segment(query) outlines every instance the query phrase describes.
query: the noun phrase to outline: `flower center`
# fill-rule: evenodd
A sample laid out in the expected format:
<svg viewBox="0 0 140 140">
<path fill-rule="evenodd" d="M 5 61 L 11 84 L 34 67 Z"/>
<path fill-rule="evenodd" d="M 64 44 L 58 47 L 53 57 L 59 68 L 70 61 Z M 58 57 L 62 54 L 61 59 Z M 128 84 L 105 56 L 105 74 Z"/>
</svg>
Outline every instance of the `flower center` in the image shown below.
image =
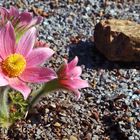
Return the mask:
<svg viewBox="0 0 140 140">
<path fill-rule="evenodd" d="M 24 70 L 26 66 L 26 61 L 24 57 L 22 55 L 18 54 L 12 54 L 10 55 L 3 61 L 1 66 L 3 71 L 7 76 L 12 77 L 16 77 L 20 75 Z"/>
</svg>

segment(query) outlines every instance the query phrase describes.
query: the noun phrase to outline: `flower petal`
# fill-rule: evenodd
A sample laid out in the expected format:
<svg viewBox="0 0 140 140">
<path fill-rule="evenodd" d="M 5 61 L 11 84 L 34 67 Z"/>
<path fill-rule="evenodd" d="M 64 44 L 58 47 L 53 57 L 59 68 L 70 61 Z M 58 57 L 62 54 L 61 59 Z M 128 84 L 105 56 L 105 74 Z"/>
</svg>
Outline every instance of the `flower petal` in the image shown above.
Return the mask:
<svg viewBox="0 0 140 140">
<path fill-rule="evenodd" d="M 28 27 L 29 28 L 38 24 L 42 21 L 43 18 L 40 16 L 36 17 L 34 17 L 29 24 Z"/>
<path fill-rule="evenodd" d="M 31 67 L 33 68 L 28 68 L 24 71 L 20 77 L 23 81 L 34 83 L 39 83 L 46 82 L 48 81 L 56 78 L 56 73 L 52 70 L 48 68 L 44 67 Z"/>
<path fill-rule="evenodd" d="M 0 31 L 0 54 L 3 59 L 7 57 L 9 54 L 14 53 L 15 41 L 15 36 L 13 27 L 9 21 Z"/>
<path fill-rule="evenodd" d="M 1 56 L 0 57 L 0 62 L 3 60 Z"/>
<path fill-rule="evenodd" d="M 15 18 L 19 16 L 19 12 L 18 9 L 13 6 L 10 6 L 10 8 L 9 13 L 10 17 L 14 17 Z"/>
<path fill-rule="evenodd" d="M 36 36 L 36 29 L 37 28 L 33 27 L 27 31 L 22 37 L 19 42 L 17 47 L 16 52 L 22 54 L 24 57 L 29 56 L 27 55 L 31 52 L 35 42 Z"/>
<path fill-rule="evenodd" d="M 5 22 L 5 20 L 9 18 L 9 13 L 7 9 L 3 7 L 1 7 L 0 10 L 0 12 L 2 20 L 2 24 L 6 23 Z"/>
<path fill-rule="evenodd" d="M 79 66 L 77 66 L 74 68 L 70 71 L 68 72 L 70 73 L 66 73 L 71 75 L 69 76 L 75 77 L 79 77 L 80 76 L 82 72 L 82 68 Z"/>
<path fill-rule="evenodd" d="M 68 63 L 68 67 L 70 71 L 71 70 L 77 65 L 78 61 L 78 57 L 76 56 L 73 60 Z"/>
<path fill-rule="evenodd" d="M 31 67 L 36 66 L 43 63 L 44 62 L 46 62 L 44 61 L 48 59 L 53 55 L 54 51 L 52 49 L 48 48 L 36 48 L 38 49 L 34 49 L 28 56 L 26 60 L 27 62 L 27 67 Z"/>
<path fill-rule="evenodd" d="M 5 86 L 9 84 L 7 79 L 5 79 L 4 74 L 3 76 L 2 72 L 0 72 L 0 86 Z"/>
<path fill-rule="evenodd" d="M 22 96 L 23 94 L 25 101 L 29 95 L 31 91 L 31 89 L 22 81 L 17 78 L 10 78 L 9 81 L 9 86 L 16 90 L 17 90 L 22 93 Z"/>
<path fill-rule="evenodd" d="M 20 26 L 26 26 L 30 23 L 32 19 L 32 15 L 28 12 L 24 12 L 20 14 Z"/>
<path fill-rule="evenodd" d="M 68 88 L 68 89 L 73 91 L 75 89 L 79 89 L 87 87 L 89 87 L 89 85 L 87 81 L 85 80 L 83 80 L 79 78 L 80 79 L 74 79 L 62 80 L 61 79 L 60 84 L 63 85 L 63 87 Z"/>
</svg>

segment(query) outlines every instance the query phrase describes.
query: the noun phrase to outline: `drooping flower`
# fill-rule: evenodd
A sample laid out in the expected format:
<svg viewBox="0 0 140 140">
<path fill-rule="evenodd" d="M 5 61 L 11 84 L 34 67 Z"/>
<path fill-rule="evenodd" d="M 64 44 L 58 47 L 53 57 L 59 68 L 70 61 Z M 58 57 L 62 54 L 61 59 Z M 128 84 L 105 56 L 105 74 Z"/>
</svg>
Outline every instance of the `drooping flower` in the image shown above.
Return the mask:
<svg viewBox="0 0 140 140">
<path fill-rule="evenodd" d="M 30 28 L 22 37 L 16 45 L 16 41 L 13 27 L 11 23 L 7 21 L 7 23 L 0 31 L 0 65 L 0 86 L 4 86 L 8 85 L 14 89 L 20 91 L 23 95 L 25 99 L 27 98 L 31 90 L 26 84 L 26 82 L 37 83 L 39 83 L 46 82 L 55 78 L 56 78 L 56 75 L 54 71 L 48 68 L 39 66 L 41 64 L 46 60 L 51 57 L 54 52 L 49 48 L 39 48 L 33 49 L 34 44 L 36 39 L 36 28 L 34 27 Z"/>
<path fill-rule="evenodd" d="M 89 86 L 86 80 L 82 80 L 80 76 L 82 72 L 82 70 L 80 66 L 77 66 L 78 61 L 78 57 L 77 56 L 69 63 L 67 63 L 66 59 L 65 62 L 60 68 L 57 73 L 58 77 L 58 82 L 60 87 L 74 92 L 76 94 L 77 98 L 78 99 L 79 99 L 81 94 L 78 90 L 79 89 L 87 87 L 89 87 Z"/>
<path fill-rule="evenodd" d="M 12 6 L 11 6 L 9 10 L 3 7 L 0 8 L 1 22 L 1 26 L 3 26 L 8 22 L 6 21 L 11 21 L 12 24 L 14 28 L 16 34 L 16 38 L 17 42 L 18 42 L 22 35 L 30 28 L 40 23 L 42 19 L 42 17 L 41 16 L 35 17 L 33 18 L 31 14 L 32 13 L 26 12 L 22 12 L 20 13 L 18 9 Z"/>
</svg>

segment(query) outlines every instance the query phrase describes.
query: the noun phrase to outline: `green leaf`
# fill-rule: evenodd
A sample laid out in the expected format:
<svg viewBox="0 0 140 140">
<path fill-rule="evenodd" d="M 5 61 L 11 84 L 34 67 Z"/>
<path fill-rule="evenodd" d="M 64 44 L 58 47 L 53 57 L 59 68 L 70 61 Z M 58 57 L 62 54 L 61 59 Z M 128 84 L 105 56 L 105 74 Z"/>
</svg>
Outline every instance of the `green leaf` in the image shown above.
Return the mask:
<svg viewBox="0 0 140 140">
<path fill-rule="evenodd" d="M 26 113 L 28 102 L 24 100 L 22 95 L 20 94 L 22 93 L 17 92 L 13 91 L 15 92 L 11 92 L 9 93 L 10 101 L 10 110 L 11 108 L 10 113 L 10 118 L 12 121 L 13 124 L 14 122 L 23 118 L 24 118 L 24 117 Z"/>
</svg>

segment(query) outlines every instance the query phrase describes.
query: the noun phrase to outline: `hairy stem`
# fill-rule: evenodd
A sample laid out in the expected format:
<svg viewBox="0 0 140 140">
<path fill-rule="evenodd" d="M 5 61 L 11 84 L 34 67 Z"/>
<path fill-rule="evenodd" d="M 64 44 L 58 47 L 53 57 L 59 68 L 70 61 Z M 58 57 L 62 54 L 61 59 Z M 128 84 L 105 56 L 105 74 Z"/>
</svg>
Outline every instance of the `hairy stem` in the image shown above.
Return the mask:
<svg viewBox="0 0 140 140">
<path fill-rule="evenodd" d="M 44 85 L 43 86 L 41 89 L 41 90 L 38 91 L 32 99 L 29 106 L 28 105 L 28 110 L 30 110 L 40 98 L 41 97 L 53 91 L 60 89 L 59 84 L 58 86 L 58 81 L 59 80 L 55 79 L 53 80 L 52 80 L 48 82 Z"/>
<path fill-rule="evenodd" d="M 8 93 L 8 89 L 10 88 L 6 87 L 1 87 L 0 90 L 0 125 L 4 128 L 8 128 L 10 126 L 9 117 L 9 107 L 7 101 L 8 103 L 8 98 L 7 100 L 8 96 L 7 98 Z"/>
</svg>

